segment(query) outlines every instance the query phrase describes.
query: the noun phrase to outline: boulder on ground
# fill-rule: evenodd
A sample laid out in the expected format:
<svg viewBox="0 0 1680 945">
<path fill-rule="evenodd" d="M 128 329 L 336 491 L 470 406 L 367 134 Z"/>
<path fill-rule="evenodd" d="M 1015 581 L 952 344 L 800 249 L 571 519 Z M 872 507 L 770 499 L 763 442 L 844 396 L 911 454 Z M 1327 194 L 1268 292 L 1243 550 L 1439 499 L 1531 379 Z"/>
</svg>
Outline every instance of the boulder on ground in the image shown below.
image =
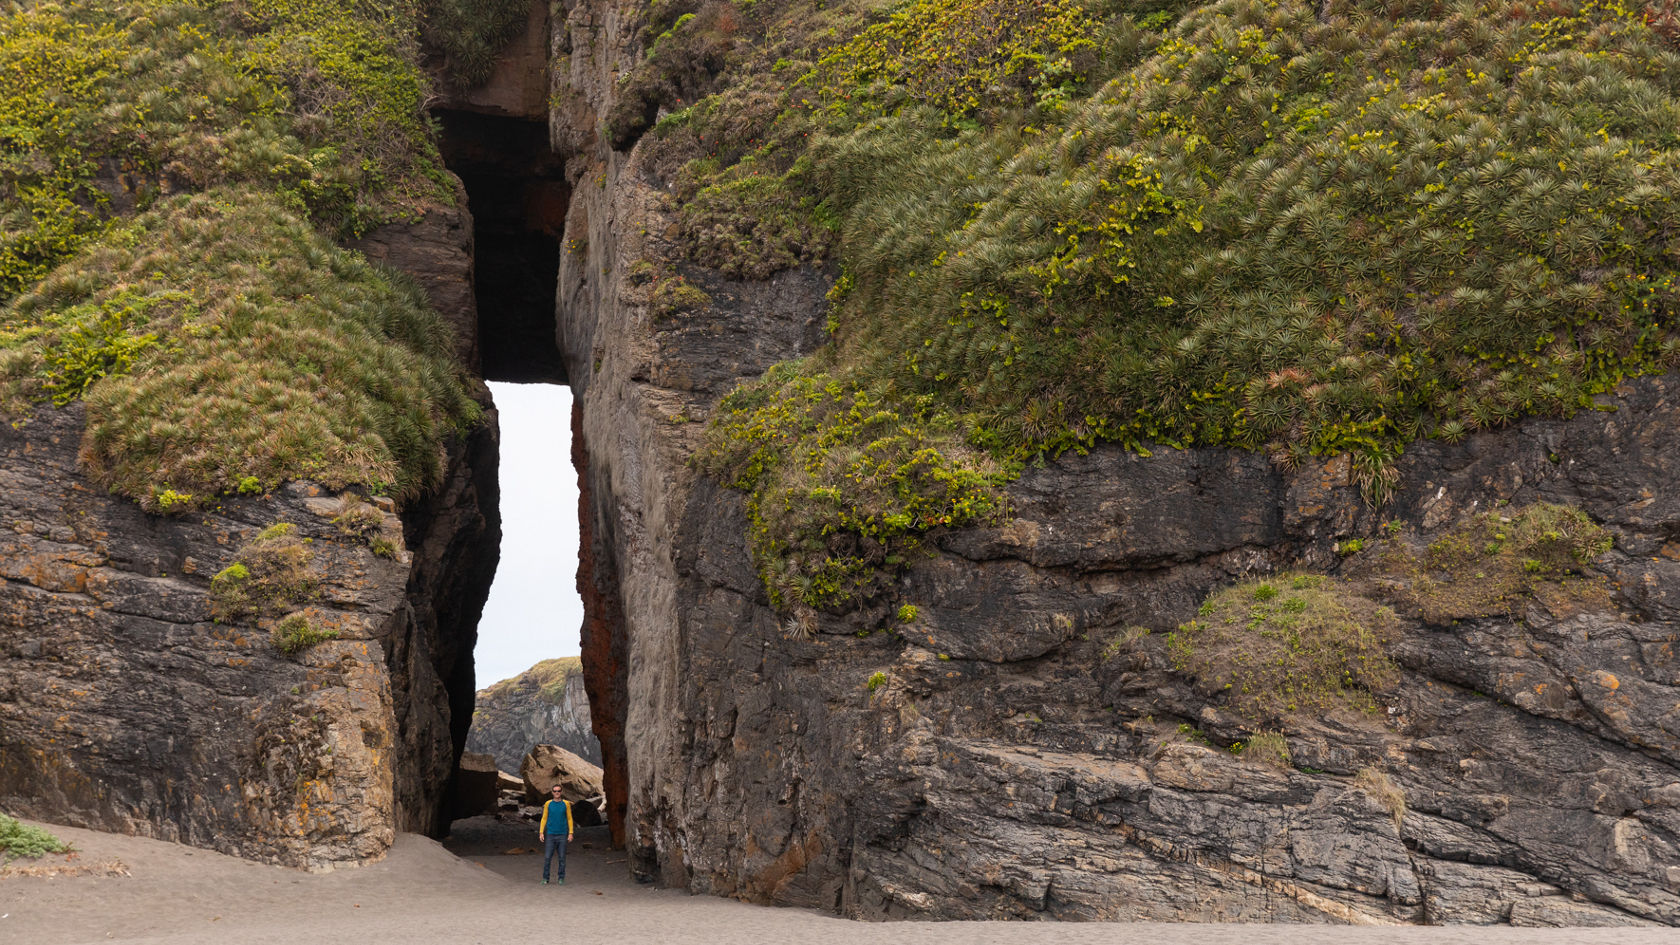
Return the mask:
<svg viewBox="0 0 1680 945">
<path fill-rule="evenodd" d="M 521 774 L 527 803 L 540 804 L 547 799 L 552 788 L 558 784 L 562 789 L 562 796 L 579 807 L 590 806 L 590 799 L 603 794 L 602 769 L 569 751 L 554 745 L 542 744 L 534 747 L 521 762 Z M 574 809 L 574 821 L 580 811 Z"/>
<path fill-rule="evenodd" d="M 451 820 L 497 812 L 501 788 L 500 775 L 492 755 L 464 752 L 457 767 L 450 799 L 450 816 Z"/>
</svg>

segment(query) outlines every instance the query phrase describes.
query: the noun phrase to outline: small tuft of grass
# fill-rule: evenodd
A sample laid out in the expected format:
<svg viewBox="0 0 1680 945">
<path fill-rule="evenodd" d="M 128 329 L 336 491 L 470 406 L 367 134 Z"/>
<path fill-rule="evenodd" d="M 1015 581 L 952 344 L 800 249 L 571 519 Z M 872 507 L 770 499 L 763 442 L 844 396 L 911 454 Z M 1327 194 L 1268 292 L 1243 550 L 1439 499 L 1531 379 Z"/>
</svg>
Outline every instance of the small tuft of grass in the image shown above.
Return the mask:
<svg viewBox="0 0 1680 945">
<path fill-rule="evenodd" d="M 1353 782 L 1354 787 L 1368 795 L 1389 812 L 1392 817 L 1397 831 L 1402 825 L 1406 810 L 1406 803 L 1404 793 L 1385 772 L 1373 767 L 1364 767 L 1357 772 Z"/>
<path fill-rule="evenodd" d="M 1263 731 L 1253 734 L 1243 745 L 1241 756 L 1253 762 L 1283 769 L 1292 769 L 1291 756 L 1285 734 L 1280 731 Z"/>
<path fill-rule="evenodd" d="M 1271 581 L 1246 581 L 1215 593 L 1206 601 L 1198 618 L 1182 625 L 1168 636 L 1168 648 L 1174 667 L 1195 677 L 1200 688 L 1210 694 L 1225 693 L 1237 714 L 1259 720 L 1283 718 L 1298 712 L 1320 712 L 1340 704 L 1370 709 L 1373 694 L 1389 688 L 1398 678 L 1398 670 L 1387 653 L 1399 630 L 1394 611 L 1355 594 L 1346 586 L 1315 575 L 1281 575 Z M 1261 587 L 1273 587 L 1273 595 L 1256 594 Z"/>
<path fill-rule="evenodd" d="M 377 534 L 383 526 L 383 515 L 379 510 L 355 493 L 347 493 L 340 497 L 339 510 L 332 521 L 343 534 L 366 540 Z"/>
<path fill-rule="evenodd" d="M 1113 660 L 1127 651 L 1140 640 L 1151 633 L 1150 629 L 1146 627 L 1131 625 L 1115 633 L 1113 637 L 1105 644 L 1100 654 L 1101 661 L 1105 663 Z"/>
<path fill-rule="evenodd" d="M 1536 596 L 1558 605 L 1601 600 L 1605 592 L 1604 581 L 1589 574 L 1592 562 L 1611 548 L 1613 537 L 1579 508 L 1549 503 L 1537 503 L 1518 509 L 1498 508 L 1476 515 L 1438 536 L 1421 552 L 1402 542 L 1394 542 L 1373 566 L 1375 574 L 1392 579 L 1381 585 L 1396 605 L 1437 626 L 1465 618 L 1515 612 Z"/>
<path fill-rule="evenodd" d="M 888 679 L 887 674 L 881 671 L 877 671 L 870 676 L 866 682 L 866 687 L 868 691 L 873 692 L 880 688 L 887 683 Z"/>
<path fill-rule="evenodd" d="M 687 281 L 685 277 L 679 274 L 660 279 L 653 288 L 650 299 L 650 308 L 655 321 L 661 323 L 669 322 L 681 315 L 693 316 L 704 312 L 711 303 L 711 297 L 703 290 Z"/>
<path fill-rule="evenodd" d="M 292 523 L 278 523 L 267 528 L 240 550 L 236 560 L 213 577 L 211 583 L 213 612 L 218 620 L 238 621 L 256 617 L 273 616 L 314 595 L 319 582 L 312 569 L 313 553 Z"/>
<path fill-rule="evenodd" d="M 278 650 L 287 655 L 294 655 L 302 650 L 322 642 L 339 638 L 339 633 L 336 629 L 317 627 L 304 613 L 293 613 L 276 622 L 271 634 L 271 639 Z"/>
</svg>

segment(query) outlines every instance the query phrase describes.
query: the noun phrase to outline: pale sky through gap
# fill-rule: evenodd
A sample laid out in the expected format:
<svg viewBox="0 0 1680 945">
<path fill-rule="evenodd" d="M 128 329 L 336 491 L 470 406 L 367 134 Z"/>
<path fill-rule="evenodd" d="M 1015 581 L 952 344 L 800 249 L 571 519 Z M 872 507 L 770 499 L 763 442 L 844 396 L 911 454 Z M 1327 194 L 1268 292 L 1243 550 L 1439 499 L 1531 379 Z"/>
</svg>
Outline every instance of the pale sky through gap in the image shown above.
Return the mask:
<svg viewBox="0 0 1680 945">
<path fill-rule="evenodd" d="M 579 546 L 577 477 L 570 458 L 571 390 L 563 385 L 489 383 L 500 417 L 501 443 L 500 467 L 502 534 L 500 561 L 479 628 L 475 654 L 476 686 L 481 689 L 526 670 L 541 660 L 578 654 L 583 610 L 575 585 Z"/>
</svg>

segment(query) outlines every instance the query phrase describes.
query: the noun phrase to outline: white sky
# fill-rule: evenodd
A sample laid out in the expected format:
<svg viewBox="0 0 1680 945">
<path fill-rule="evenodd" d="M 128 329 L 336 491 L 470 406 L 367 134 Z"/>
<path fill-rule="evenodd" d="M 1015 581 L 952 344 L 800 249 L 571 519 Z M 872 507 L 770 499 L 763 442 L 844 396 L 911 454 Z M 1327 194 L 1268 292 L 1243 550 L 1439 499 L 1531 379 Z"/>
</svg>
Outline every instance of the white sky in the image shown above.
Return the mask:
<svg viewBox="0 0 1680 945">
<path fill-rule="evenodd" d="M 500 468 L 502 535 L 500 561 L 479 628 L 475 655 L 477 687 L 481 689 L 526 670 L 543 659 L 579 655 L 583 610 L 575 585 L 579 546 L 577 478 L 570 457 L 571 390 L 563 385 L 489 383 L 500 416 L 501 446 Z"/>
</svg>

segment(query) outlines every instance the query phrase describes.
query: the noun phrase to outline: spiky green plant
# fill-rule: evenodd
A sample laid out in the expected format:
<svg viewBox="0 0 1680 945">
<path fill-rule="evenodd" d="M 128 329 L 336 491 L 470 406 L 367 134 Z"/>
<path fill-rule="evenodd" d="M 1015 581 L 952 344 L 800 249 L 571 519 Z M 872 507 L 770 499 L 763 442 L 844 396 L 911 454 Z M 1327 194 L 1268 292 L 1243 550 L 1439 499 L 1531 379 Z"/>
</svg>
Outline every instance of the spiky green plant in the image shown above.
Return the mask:
<svg viewBox="0 0 1680 945">
<path fill-rule="evenodd" d="M 355 482 L 410 497 L 438 482 L 442 439 L 476 421 L 478 413 L 454 364 L 448 333 L 411 286 L 326 242 L 285 200 L 237 188 L 168 200 L 110 234 L 0 311 L 0 389 L 8 414 L 21 418 L 40 400 L 85 399 L 88 419 L 83 459 L 95 479 L 151 508 L 165 490 L 204 498 L 235 489 L 251 477 L 268 482 L 310 477 L 338 488 Z"/>
</svg>

